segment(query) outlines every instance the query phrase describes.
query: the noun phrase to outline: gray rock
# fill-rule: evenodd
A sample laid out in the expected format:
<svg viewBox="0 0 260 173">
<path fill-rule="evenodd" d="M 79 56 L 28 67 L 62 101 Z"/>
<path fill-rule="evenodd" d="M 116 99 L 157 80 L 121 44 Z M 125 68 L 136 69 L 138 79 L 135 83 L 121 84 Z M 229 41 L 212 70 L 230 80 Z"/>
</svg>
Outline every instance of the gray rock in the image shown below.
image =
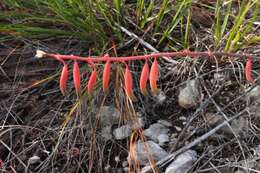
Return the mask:
<svg viewBox="0 0 260 173">
<path fill-rule="evenodd" d="M 260 86 L 257 86 L 252 89 L 252 90 L 247 93 L 246 101 L 248 102 L 249 109 L 251 116 L 257 118 L 256 122 L 258 120 L 260 120 Z"/>
<path fill-rule="evenodd" d="M 160 134 L 157 138 L 160 146 L 163 146 L 170 141 L 169 136 L 166 134 Z"/>
<path fill-rule="evenodd" d="M 108 140 L 112 139 L 112 135 L 111 130 L 112 130 L 112 126 L 106 126 L 102 128 L 101 131 L 101 136 L 106 140 Z"/>
<path fill-rule="evenodd" d="M 145 142 L 145 144 L 140 141 L 138 141 L 136 145 L 136 150 L 137 158 L 141 165 L 145 165 L 149 163 L 149 155 L 155 160 L 153 161 L 157 161 L 169 155 L 168 154 L 168 153 L 157 144 L 152 141 L 149 141 Z M 148 148 L 145 147 L 147 146 Z"/>
<path fill-rule="evenodd" d="M 207 113 L 203 114 L 203 117 L 205 121 L 207 124 L 208 125 L 212 127 L 213 127 L 221 123 L 225 120 L 223 116 L 222 115 L 209 112 L 205 112 Z"/>
<path fill-rule="evenodd" d="M 176 139 L 178 135 L 178 133 L 172 133 L 170 136 L 171 139 Z"/>
<path fill-rule="evenodd" d="M 165 102 L 166 98 L 166 96 L 164 92 L 162 91 L 160 91 L 158 95 L 156 97 L 157 101 L 159 104 L 163 104 Z"/>
<path fill-rule="evenodd" d="M 41 161 L 40 157 L 38 156 L 33 156 L 28 159 L 28 164 L 34 164 L 42 162 Z"/>
<path fill-rule="evenodd" d="M 181 132 L 182 130 L 182 128 L 178 126 L 174 126 L 174 128 L 175 128 L 177 132 Z"/>
<path fill-rule="evenodd" d="M 169 122 L 165 120 L 158 120 L 157 122 L 167 127 L 172 127 L 172 123 Z"/>
<path fill-rule="evenodd" d="M 132 130 L 130 126 L 128 125 L 124 125 L 120 127 L 113 130 L 113 134 L 115 138 L 115 139 L 120 140 L 124 139 L 130 136 Z"/>
<path fill-rule="evenodd" d="M 128 161 L 123 161 L 122 163 L 122 167 L 128 167 Z"/>
<path fill-rule="evenodd" d="M 153 140 L 153 141 L 158 142 L 158 136 L 162 134 L 167 134 L 169 132 L 169 128 L 166 127 L 160 123 L 155 123 L 151 125 L 150 125 L 148 129 L 144 130 L 144 135 L 148 137 Z"/>
<path fill-rule="evenodd" d="M 141 128 L 145 126 L 145 118 L 141 113 L 137 113 L 137 117 L 135 121 L 128 123 L 130 124 L 132 129 L 134 130 L 135 129 Z"/>
<path fill-rule="evenodd" d="M 246 117 L 242 117 L 243 116 L 239 117 L 240 118 L 234 120 L 231 122 L 231 126 L 234 132 L 237 134 L 243 131 L 248 131 L 249 129 L 248 127 L 249 123 L 248 119 Z"/>
<path fill-rule="evenodd" d="M 198 106 L 200 101 L 201 95 L 199 84 L 200 83 L 196 80 L 191 80 L 186 82 L 186 87 L 181 90 L 180 91 L 178 98 L 178 102 L 180 106 L 186 109 L 193 108 L 194 108 Z"/>
<path fill-rule="evenodd" d="M 258 145 L 257 145 L 255 149 L 256 151 L 256 155 L 259 156 L 260 156 L 260 144 Z"/>
<path fill-rule="evenodd" d="M 120 120 L 120 116 L 121 114 L 118 109 L 117 109 L 113 106 L 102 106 L 100 110 L 100 114 L 97 116 L 101 119 L 100 120 L 101 127 L 110 126 L 115 125 L 113 124 L 118 124 Z"/>
<path fill-rule="evenodd" d="M 111 134 L 112 125 L 118 124 L 119 123 L 121 114 L 120 114 L 119 110 L 118 110 L 113 106 L 102 106 L 100 110 L 100 114 L 99 112 L 98 117 L 100 120 L 101 131 L 101 135 L 105 140 L 109 140 L 112 139 L 112 132 Z"/>
<path fill-rule="evenodd" d="M 128 167 L 124 167 L 123 169 L 125 173 L 129 173 L 129 168 Z"/>
<path fill-rule="evenodd" d="M 189 150 L 177 156 L 175 160 L 167 167 L 165 173 L 185 173 L 191 168 L 193 164 L 196 160 L 197 159 L 197 155 L 196 151 L 192 150 Z"/>
<path fill-rule="evenodd" d="M 228 135 L 233 135 L 233 131 L 236 135 L 242 135 L 242 136 L 247 134 L 249 129 L 249 122 L 247 117 L 243 116 L 242 116 L 237 119 L 233 120 L 230 124 L 231 128 L 227 126 L 225 126 L 220 130 L 222 131 Z"/>
<path fill-rule="evenodd" d="M 258 86 L 254 87 L 251 91 L 249 91 L 246 98 L 247 100 L 252 102 L 253 101 L 258 101 L 256 102 L 260 103 L 260 86 Z"/>
</svg>

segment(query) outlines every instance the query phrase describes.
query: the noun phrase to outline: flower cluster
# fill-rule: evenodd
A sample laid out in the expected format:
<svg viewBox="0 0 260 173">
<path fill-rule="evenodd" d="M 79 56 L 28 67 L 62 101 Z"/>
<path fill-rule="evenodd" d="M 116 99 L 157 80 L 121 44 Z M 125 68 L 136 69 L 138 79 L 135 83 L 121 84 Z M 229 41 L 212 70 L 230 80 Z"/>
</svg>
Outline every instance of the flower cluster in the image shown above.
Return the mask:
<svg viewBox="0 0 260 173">
<path fill-rule="evenodd" d="M 253 60 L 252 56 L 247 54 L 243 55 L 239 54 L 219 52 L 191 52 L 187 50 L 181 52 L 159 53 L 139 56 L 119 57 L 110 57 L 106 55 L 102 57 L 82 57 L 71 55 L 48 54 L 42 51 L 38 50 L 35 57 L 48 57 L 53 58 L 59 61 L 63 64 L 63 67 L 60 78 L 60 89 L 63 94 L 65 94 L 68 78 L 68 66 L 64 60 L 73 60 L 73 81 L 76 92 L 79 97 L 81 90 L 81 84 L 80 69 L 77 61 L 84 61 L 88 63 L 92 67 L 92 71 L 86 86 L 87 91 L 89 95 L 93 95 L 93 91 L 96 84 L 97 78 L 97 72 L 95 64 L 96 62 L 105 61 L 103 72 L 102 83 L 103 81 L 103 91 L 107 93 L 109 89 L 110 73 L 110 68 L 111 62 L 120 62 L 125 65 L 124 80 L 124 87 L 126 95 L 132 100 L 135 100 L 136 98 L 133 92 L 133 82 L 132 75 L 127 62 L 133 60 L 144 60 L 145 62 L 141 72 L 139 83 L 140 90 L 143 95 L 147 95 L 147 84 L 149 79 L 150 86 L 152 93 L 157 94 L 158 90 L 157 86 L 158 74 L 158 63 L 157 58 L 164 56 L 167 57 L 179 56 L 180 57 L 187 56 L 194 57 L 205 56 L 209 57 L 218 56 L 243 57 L 247 57 L 247 61 L 245 71 L 245 77 L 249 82 L 253 82 L 251 75 Z M 148 59 L 153 59 L 153 62 L 151 68 L 149 68 Z"/>
</svg>

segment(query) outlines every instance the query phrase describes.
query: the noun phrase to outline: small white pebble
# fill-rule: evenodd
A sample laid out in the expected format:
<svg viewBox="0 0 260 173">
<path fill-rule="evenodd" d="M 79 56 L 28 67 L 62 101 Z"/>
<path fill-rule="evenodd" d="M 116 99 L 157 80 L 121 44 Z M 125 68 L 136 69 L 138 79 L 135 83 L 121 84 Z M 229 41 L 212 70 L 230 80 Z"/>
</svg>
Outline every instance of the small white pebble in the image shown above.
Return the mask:
<svg viewBox="0 0 260 173">
<path fill-rule="evenodd" d="M 123 169 L 125 172 L 129 172 L 129 168 L 128 167 L 124 167 Z"/>
<path fill-rule="evenodd" d="M 116 162 L 119 162 L 120 161 L 120 157 L 118 156 L 116 156 L 115 159 Z"/>
<path fill-rule="evenodd" d="M 157 96 L 157 99 L 160 104 L 161 104 L 166 100 L 166 96 L 165 95 L 161 90 Z"/>
<path fill-rule="evenodd" d="M 35 57 L 40 58 L 44 57 L 44 56 L 46 53 L 44 51 L 38 50 L 37 49 Z"/>
<path fill-rule="evenodd" d="M 39 156 L 34 156 L 30 158 L 29 158 L 28 162 L 29 164 L 33 164 L 41 162 L 41 160 Z"/>
<path fill-rule="evenodd" d="M 107 165 L 107 167 L 106 165 L 104 169 L 107 171 L 112 167 L 109 165 Z"/>
<path fill-rule="evenodd" d="M 123 163 L 122 161 L 122 167 L 127 167 L 128 165 L 128 161 L 124 161 Z"/>
<path fill-rule="evenodd" d="M 179 135 L 177 133 L 172 133 L 170 138 L 175 138 Z"/>
<path fill-rule="evenodd" d="M 186 121 L 188 119 L 184 116 L 181 116 L 180 115 L 179 120 Z"/>
<path fill-rule="evenodd" d="M 180 128 L 182 127 L 174 126 L 177 131 L 179 132 L 183 129 Z"/>
</svg>

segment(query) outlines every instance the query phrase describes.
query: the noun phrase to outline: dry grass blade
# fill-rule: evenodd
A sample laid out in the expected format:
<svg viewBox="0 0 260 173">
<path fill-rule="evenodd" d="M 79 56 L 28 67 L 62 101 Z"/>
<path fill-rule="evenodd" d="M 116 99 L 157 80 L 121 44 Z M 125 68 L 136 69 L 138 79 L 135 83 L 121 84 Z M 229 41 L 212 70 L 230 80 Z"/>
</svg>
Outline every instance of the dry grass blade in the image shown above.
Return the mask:
<svg viewBox="0 0 260 173">
<path fill-rule="evenodd" d="M 129 162 L 129 172 L 134 172 L 139 173 L 140 171 L 140 165 L 138 161 L 136 150 L 137 149 L 136 147 L 136 143 L 138 138 L 138 134 L 139 133 L 136 132 L 132 133 L 130 140 L 129 153 L 130 159 L 128 160 Z M 133 170 L 131 170 L 132 168 L 133 166 Z M 131 162 L 134 161 L 134 163 Z"/>
</svg>

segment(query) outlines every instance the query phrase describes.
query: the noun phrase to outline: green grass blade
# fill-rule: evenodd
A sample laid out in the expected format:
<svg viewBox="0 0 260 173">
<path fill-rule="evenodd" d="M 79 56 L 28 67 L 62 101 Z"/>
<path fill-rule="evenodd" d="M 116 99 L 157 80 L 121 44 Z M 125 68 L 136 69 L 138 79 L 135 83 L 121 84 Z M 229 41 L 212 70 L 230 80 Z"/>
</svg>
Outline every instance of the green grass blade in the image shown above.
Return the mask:
<svg viewBox="0 0 260 173">
<path fill-rule="evenodd" d="M 232 11 L 231 12 L 232 7 L 231 9 L 232 5 L 232 0 L 228 1 L 230 2 L 226 2 L 228 3 L 227 9 L 225 13 L 224 21 L 223 21 L 221 29 L 221 33 L 220 37 L 222 38 L 224 34 L 225 30 L 226 32 L 228 21 Z"/>
<path fill-rule="evenodd" d="M 141 28 L 143 28 L 148 21 L 149 23 L 149 19 L 151 18 L 149 18 L 155 6 L 154 1 L 155 0 L 151 0 L 147 9 L 144 15 L 144 18 L 141 22 Z M 153 19 L 152 17 L 151 19 Z"/>
<path fill-rule="evenodd" d="M 187 48 L 189 47 L 189 35 L 190 31 L 191 17 L 191 11 L 189 8 L 188 14 L 186 26 L 184 40 L 184 47 Z"/>
<path fill-rule="evenodd" d="M 221 5 L 220 7 L 221 1 L 222 0 L 217 0 L 216 4 L 215 13 L 216 22 L 215 24 L 214 39 L 215 47 L 217 46 L 221 39 L 221 33 L 220 18 L 221 17 L 220 13 Z"/>
<path fill-rule="evenodd" d="M 177 6 L 177 10 L 171 22 L 167 27 L 167 28 L 163 34 L 162 38 L 160 39 L 159 44 L 166 38 L 169 37 L 169 36 L 175 28 L 179 23 L 182 20 L 183 16 L 187 15 L 187 11 L 191 5 L 192 4 L 192 0 L 183 0 L 185 1 L 180 1 L 179 4 L 175 5 Z"/>
<path fill-rule="evenodd" d="M 138 21 L 141 21 L 142 17 L 142 13 L 145 5 L 145 1 L 143 0 L 137 0 L 136 5 L 136 13 Z"/>
<path fill-rule="evenodd" d="M 225 51 L 230 51 L 234 44 L 235 44 L 239 41 L 240 37 L 239 28 L 241 27 L 246 15 L 254 3 L 255 2 L 251 3 L 253 1 L 250 1 L 246 2 L 242 2 L 242 4 L 239 10 L 239 11 L 238 15 L 237 15 L 233 26 L 228 37 L 226 46 L 225 47 Z"/>
<path fill-rule="evenodd" d="M 113 0 L 113 3 L 118 14 L 121 14 L 122 12 L 122 0 Z"/>
<path fill-rule="evenodd" d="M 156 26 L 155 30 L 157 31 L 161 23 L 166 12 L 167 6 L 168 8 L 169 0 L 163 0 L 162 6 L 160 7 L 160 11 L 158 13 L 156 18 L 157 18 L 156 22 Z"/>
</svg>

